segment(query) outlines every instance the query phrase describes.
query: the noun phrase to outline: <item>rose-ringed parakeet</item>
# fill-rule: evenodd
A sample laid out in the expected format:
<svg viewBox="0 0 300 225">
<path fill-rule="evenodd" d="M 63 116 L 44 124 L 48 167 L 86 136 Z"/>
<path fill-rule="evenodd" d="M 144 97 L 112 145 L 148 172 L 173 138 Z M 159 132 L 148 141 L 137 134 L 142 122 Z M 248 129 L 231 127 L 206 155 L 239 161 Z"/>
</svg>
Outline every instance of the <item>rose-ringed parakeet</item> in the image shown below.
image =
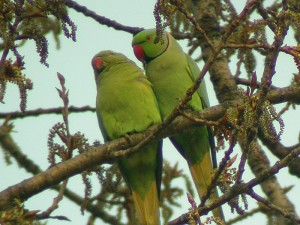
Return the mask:
<svg viewBox="0 0 300 225">
<path fill-rule="evenodd" d="M 168 32 L 163 32 L 161 38 L 157 38 L 156 29 L 148 29 L 140 32 L 134 36 L 132 44 L 135 55 L 139 60 L 143 62 L 148 79 L 152 83 L 154 92 L 156 96 L 163 119 L 167 117 L 178 104 L 180 100 L 186 93 L 187 89 L 191 87 L 197 77 L 201 73 L 196 63 L 189 55 L 185 54 L 176 40 Z M 179 134 L 170 138 L 171 141 L 187 162 L 200 199 L 205 193 L 210 182 L 213 169 L 212 161 L 210 151 L 210 146 L 214 146 L 213 138 L 209 129 L 205 126 L 199 126 Z M 204 80 L 197 91 L 186 106 L 195 111 L 200 111 L 209 105 L 208 98 Z M 222 209 L 217 209 L 212 212 L 216 216 L 223 218 Z M 217 198 L 216 190 L 211 194 L 211 199 Z"/>
<path fill-rule="evenodd" d="M 144 131 L 150 126 L 161 122 L 161 118 L 156 99 L 152 89 L 151 84 L 143 72 L 137 65 L 122 54 L 109 51 L 101 51 L 92 58 L 92 65 L 94 70 L 97 87 L 96 109 L 99 125 L 105 141 L 113 140 L 132 133 Z M 120 170 L 132 194 L 139 221 L 143 225 L 159 225 L 159 197 L 162 169 L 162 141 L 157 141 L 138 152 L 117 161 Z"/>
</svg>

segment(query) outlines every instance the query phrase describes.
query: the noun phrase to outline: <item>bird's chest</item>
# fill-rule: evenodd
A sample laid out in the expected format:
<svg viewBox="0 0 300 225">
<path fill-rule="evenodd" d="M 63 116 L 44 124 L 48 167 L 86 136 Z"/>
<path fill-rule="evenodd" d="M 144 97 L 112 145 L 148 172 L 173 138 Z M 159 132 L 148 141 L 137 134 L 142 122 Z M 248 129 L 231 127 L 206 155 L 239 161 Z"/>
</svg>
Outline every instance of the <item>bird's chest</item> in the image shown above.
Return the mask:
<svg viewBox="0 0 300 225">
<path fill-rule="evenodd" d="M 170 113 L 178 104 L 185 94 L 188 88 L 192 86 L 192 82 L 189 78 L 188 75 L 183 73 L 185 71 L 182 69 L 176 69 L 171 66 L 167 65 L 160 65 L 157 67 L 150 68 L 145 69 L 149 80 L 152 84 L 152 87 L 158 101 L 159 107 L 164 118 L 165 117 L 170 114 Z"/>
</svg>

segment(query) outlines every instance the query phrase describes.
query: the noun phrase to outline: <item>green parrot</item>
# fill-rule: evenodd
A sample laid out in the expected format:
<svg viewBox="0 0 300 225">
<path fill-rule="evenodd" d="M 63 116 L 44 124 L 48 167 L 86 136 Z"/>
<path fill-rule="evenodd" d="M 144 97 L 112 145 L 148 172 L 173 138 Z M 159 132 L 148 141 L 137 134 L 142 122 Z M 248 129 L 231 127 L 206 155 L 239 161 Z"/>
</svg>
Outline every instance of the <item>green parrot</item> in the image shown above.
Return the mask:
<svg viewBox="0 0 300 225">
<path fill-rule="evenodd" d="M 185 54 L 176 40 L 168 32 L 163 32 L 161 40 L 157 40 L 156 29 L 148 29 L 140 32 L 135 35 L 132 42 L 134 52 L 137 59 L 143 62 L 146 71 L 146 75 L 151 83 L 158 102 L 160 111 L 164 120 L 178 104 L 180 100 L 186 93 L 187 89 L 192 86 L 200 71 L 195 61 L 189 55 Z M 214 148 L 214 140 L 210 129 L 206 126 L 199 126 L 170 138 L 171 141 L 187 162 L 200 199 L 204 195 L 211 180 L 211 175 L 213 171 L 213 163 L 216 167 L 216 161 L 214 157 L 212 158 L 210 152 L 210 147 Z M 204 80 L 201 85 L 186 106 L 195 111 L 199 111 L 209 106 L 208 97 Z M 213 210 L 214 216 L 224 218 L 221 208 Z M 218 197 L 215 189 L 211 196 L 212 201 Z"/>
<path fill-rule="evenodd" d="M 122 54 L 111 51 L 101 51 L 92 58 L 92 65 L 94 70 L 97 87 L 96 109 L 99 125 L 105 141 L 113 140 L 132 133 L 144 131 L 151 125 L 161 123 L 161 117 L 157 102 L 150 83 L 144 73 L 137 65 Z M 129 188 L 130 188 L 140 224 L 145 225 L 156 225 L 160 224 L 159 203 L 159 198 L 162 170 L 162 142 L 158 141 L 151 144 L 140 151 L 117 161 L 120 170 Z"/>
</svg>

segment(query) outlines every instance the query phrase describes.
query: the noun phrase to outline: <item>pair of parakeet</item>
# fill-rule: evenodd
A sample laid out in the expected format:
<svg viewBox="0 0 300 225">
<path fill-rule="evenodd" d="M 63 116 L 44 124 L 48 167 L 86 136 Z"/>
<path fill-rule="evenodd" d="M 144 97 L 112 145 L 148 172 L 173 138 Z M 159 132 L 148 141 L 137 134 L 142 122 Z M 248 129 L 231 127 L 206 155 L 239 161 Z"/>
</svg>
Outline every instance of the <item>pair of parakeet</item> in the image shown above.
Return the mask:
<svg viewBox="0 0 300 225">
<path fill-rule="evenodd" d="M 128 134 L 142 131 L 154 124 L 158 124 L 169 115 L 192 85 L 199 73 L 199 68 L 189 55 L 185 54 L 175 39 L 169 33 L 164 32 L 160 40 L 156 41 L 156 29 L 143 30 L 134 36 L 132 44 L 135 55 L 144 65 L 146 74 L 133 62 L 122 54 L 109 51 L 103 51 L 95 55 L 92 61 L 97 87 L 96 109 L 99 123 L 105 141 L 116 139 Z M 160 225 L 159 212 L 159 196 L 162 171 L 162 141 L 153 143 L 144 149 L 125 158 L 120 159 L 117 163 L 124 178 L 132 193 L 133 199 L 139 220 L 142 225 Z M 170 138 L 173 144 L 186 160 L 188 165 L 199 196 L 203 196 L 210 181 L 213 168 L 210 153 L 211 138 L 207 126 L 198 126 Z M 204 81 L 188 103 L 188 107 L 198 112 L 208 105 L 208 99 Z M 220 209 L 213 210 L 214 216 L 223 217 Z M 216 199 L 216 193 L 212 193 L 211 198 Z"/>
</svg>

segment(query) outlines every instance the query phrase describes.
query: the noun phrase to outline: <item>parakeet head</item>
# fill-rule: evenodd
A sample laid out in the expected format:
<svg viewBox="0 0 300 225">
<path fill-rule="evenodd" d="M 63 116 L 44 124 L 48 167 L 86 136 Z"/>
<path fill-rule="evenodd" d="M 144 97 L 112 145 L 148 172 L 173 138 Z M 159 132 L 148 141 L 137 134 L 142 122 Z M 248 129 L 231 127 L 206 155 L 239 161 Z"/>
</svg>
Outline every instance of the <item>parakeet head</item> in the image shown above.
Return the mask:
<svg viewBox="0 0 300 225">
<path fill-rule="evenodd" d="M 96 54 L 93 58 L 91 63 L 94 70 L 95 78 L 97 82 L 98 77 L 104 70 L 108 69 L 112 66 L 116 64 L 124 62 L 129 60 L 123 54 L 114 52 L 109 50 L 105 50 Z"/>
<path fill-rule="evenodd" d="M 143 30 L 134 36 L 132 43 L 133 50 L 135 55 L 137 59 L 143 62 L 148 62 L 162 54 L 168 47 L 169 43 L 169 35 L 166 31 L 162 33 L 162 37 L 158 40 L 156 32 L 156 31 L 155 27 L 154 29 Z"/>
</svg>

